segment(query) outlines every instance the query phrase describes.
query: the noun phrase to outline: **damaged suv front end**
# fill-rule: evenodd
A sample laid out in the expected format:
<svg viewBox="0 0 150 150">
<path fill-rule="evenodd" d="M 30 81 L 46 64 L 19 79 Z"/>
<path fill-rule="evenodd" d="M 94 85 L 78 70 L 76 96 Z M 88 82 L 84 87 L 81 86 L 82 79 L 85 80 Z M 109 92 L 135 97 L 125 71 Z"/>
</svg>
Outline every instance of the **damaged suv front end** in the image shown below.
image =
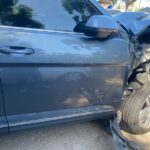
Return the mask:
<svg viewBox="0 0 150 150">
<path fill-rule="evenodd" d="M 124 100 L 120 108 L 120 112 L 122 113 L 122 119 L 121 124 L 122 128 L 123 128 L 129 132 L 136 134 L 139 134 L 144 133 L 150 131 L 150 89 L 149 91 L 150 83 L 149 77 L 150 75 L 150 50 L 146 44 L 150 44 L 150 14 L 142 12 L 124 12 L 126 13 L 121 13 L 114 15 L 113 16 L 113 17 L 124 29 L 128 34 L 130 42 L 129 46 L 130 52 L 130 62 L 131 66 L 129 75 L 128 77 L 127 88 L 126 88 L 123 100 Z"/>
</svg>

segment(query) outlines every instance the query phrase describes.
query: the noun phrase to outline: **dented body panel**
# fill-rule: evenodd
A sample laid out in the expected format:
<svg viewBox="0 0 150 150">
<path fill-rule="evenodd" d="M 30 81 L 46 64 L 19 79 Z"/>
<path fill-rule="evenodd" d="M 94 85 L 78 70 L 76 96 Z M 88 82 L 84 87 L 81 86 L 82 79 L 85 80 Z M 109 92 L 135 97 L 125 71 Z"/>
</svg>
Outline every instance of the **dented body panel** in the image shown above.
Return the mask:
<svg viewBox="0 0 150 150">
<path fill-rule="evenodd" d="M 122 24 L 128 31 L 130 33 L 134 36 L 139 36 L 145 32 L 147 31 L 145 30 L 149 30 L 150 24 L 150 15 L 149 13 L 139 12 L 123 12 L 125 13 L 121 13 L 114 15 L 113 14 L 114 19 Z"/>
</svg>

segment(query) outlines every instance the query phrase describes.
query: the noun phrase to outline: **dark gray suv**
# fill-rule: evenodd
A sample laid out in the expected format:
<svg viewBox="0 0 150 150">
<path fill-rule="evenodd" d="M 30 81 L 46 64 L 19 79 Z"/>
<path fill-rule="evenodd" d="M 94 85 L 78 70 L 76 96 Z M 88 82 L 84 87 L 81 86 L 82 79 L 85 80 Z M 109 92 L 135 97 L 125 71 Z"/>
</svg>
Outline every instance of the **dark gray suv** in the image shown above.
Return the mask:
<svg viewBox="0 0 150 150">
<path fill-rule="evenodd" d="M 112 16 L 106 11 L 94 0 L 6 0 L 0 0 L 0 132 L 9 132 L 39 126 L 62 122 L 85 119 L 107 118 L 114 115 L 118 110 L 122 117 L 121 126 L 125 129 L 133 133 L 137 134 L 146 132 L 150 130 L 150 101 L 149 74 L 150 70 L 149 59 L 150 59 L 148 50 L 144 50 L 140 43 L 149 42 L 150 28 L 150 14 L 141 13 L 122 13 Z"/>
</svg>

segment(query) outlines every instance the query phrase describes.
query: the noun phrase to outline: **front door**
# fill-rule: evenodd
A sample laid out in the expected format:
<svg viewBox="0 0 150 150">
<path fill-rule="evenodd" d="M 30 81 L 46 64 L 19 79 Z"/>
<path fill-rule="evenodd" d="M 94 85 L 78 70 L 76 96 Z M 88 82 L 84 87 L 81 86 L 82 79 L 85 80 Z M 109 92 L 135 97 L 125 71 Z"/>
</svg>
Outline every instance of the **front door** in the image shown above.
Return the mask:
<svg viewBox="0 0 150 150">
<path fill-rule="evenodd" d="M 111 105 L 117 101 L 115 100 L 121 99 L 122 93 L 123 82 L 125 75 L 128 58 L 128 49 L 121 50 L 126 43 L 120 40 L 122 42 L 122 46 L 118 46 L 118 41 L 114 40 L 116 47 L 113 48 L 109 45 L 113 42 L 109 40 L 105 42 L 103 42 L 84 36 L 86 35 L 74 33 L 73 30 L 78 23 L 82 21 L 86 21 L 89 17 L 95 14 L 101 14 L 90 4 L 83 0 L 44 0 L 41 5 L 41 0 L 19 0 L 14 2 L 4 3 L 3 9 L 5 10 L 1 18 L 1 24 L 5 26 L 0 26 L 0 76 L 2 80 L 2 86 L 4 90 L 5 109 L 9 124 L 11 130 L 15 130 L 16 125 L 23 129 L 22 125 L 36 124 L 38 122 L 44 122 L 50 120 L 55 120 L 63 118 L 66 114 L 67 118 L 68 118 L 78 114 L 84 113 L 90 109 L 84 109 L 91 106 Z M 101 111 L 101 107 L 95 107 L 93 111 Z M 112 53 L 112 50 L 115 55 L 107 55 Z M 111 94 L 113 98 L 109 99 Z M 124 58 L 120 59 L 123 54 Z"/>
</svg>

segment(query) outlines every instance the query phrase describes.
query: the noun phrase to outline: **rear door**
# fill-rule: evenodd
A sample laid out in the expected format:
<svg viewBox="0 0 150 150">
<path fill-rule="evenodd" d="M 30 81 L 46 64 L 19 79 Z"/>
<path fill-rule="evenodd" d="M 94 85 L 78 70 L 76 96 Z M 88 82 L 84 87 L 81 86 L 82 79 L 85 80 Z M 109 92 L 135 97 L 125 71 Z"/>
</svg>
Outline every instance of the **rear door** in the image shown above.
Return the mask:
<svg viewBox="0 0 150 150">
<path fill-rule="evenodd" d="M 1 18 L 0 36 L 0 76 L 2 80 L 2 86 L 4 91 L 4 95 L 6 114 L 9 122 L 10 130 L 16 130 L 16 127 L 23 128 L 23 125 L 27 125 L 26 128 L 37 123 L 60 120 L 64 118 L 71 118 L 71 117 L 89 114 L 90 106 L 93 106 L 93 112 L 102 112 L 100 105 L 101 106 L 105 105 L 113 107 L 117 102 L 121 100 L 122 93 L 122 89 L 128 61 L 128 53 L 127 42 L 120 39 L 115 39 L 101 42 L 101 41 L 86 37 L 86 35 L 74 33 L 73 30 L 78 23 L 82 21 L 86 21 L 92 15 L 100 13 L 84 0 L 54 0 L 56 1 L 46 0 L 41 2 L 41 0 L 20 0 L 16 1 L 11 1 L 7 3 L 2 3 Z M 117 45 L 119 41 L 122 45 Z M 111 47 L 114 42 L 114 48 Z M 121 50 L 123 46 L 125 50 Z"/>
</svg>

